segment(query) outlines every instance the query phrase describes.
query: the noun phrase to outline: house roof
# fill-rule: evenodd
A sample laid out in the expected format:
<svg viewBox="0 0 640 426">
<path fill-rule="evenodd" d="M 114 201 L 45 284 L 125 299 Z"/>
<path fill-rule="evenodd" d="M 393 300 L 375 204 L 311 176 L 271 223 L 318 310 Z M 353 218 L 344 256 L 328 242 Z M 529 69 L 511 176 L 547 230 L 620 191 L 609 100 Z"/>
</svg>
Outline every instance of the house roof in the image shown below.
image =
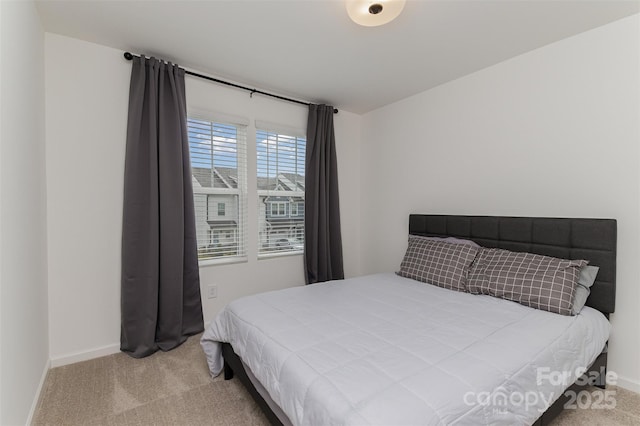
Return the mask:
<svg viewBox="0 0 640 426">
<path fill-rule="evenodd" d="M 225 167 L 204 168 L 200 167 L 192 167 L 192 174 L 200 186 L 206 188 L 219 188 L 236 189 L 238 186 L 238 176 L 237 169 Z M 290 191 L 305 191 L 305 177 L 301 175 L 292 173 L 281 173 L 276 177 L 267 177 L 257 176 L 257 182 L 258 190 L 265 190 L 274 191 L 280 189 Z"/>
<path fill-rule="evenodd" d="M 257 177 L 258 190 L 270 190 L 272 191 L 280 189 L 292 191 L 304 191 L 304 183 L 305 177 L 299 174 L 285 173 L 281 173 L 275 177 Z"/>
<path fill-rule="evenodd" d="M 237 169 L 224 167 L 214 167 L 214 169 L 197 167 L 192 167 L 192 175 L 202 187 L 211 188 L 223 188 L 234 189 L 238 188 L 237 183 L 238 178 Z"/>
<path fill-rule="evenodd" d="M 286 185 L 288 190 L 297 191 L 305 191 L 305 177 L 297 174 L 289 173 L 281 173 L 279 177 L 282 184 Z"/>
</svg>

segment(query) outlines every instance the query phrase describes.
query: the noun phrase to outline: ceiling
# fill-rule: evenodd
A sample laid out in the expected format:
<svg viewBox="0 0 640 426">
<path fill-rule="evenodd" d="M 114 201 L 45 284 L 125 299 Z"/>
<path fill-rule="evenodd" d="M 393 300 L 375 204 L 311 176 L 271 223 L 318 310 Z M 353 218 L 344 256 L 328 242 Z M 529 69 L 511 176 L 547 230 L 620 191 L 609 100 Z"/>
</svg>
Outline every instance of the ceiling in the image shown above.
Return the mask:
<svg viewBox="0 0 640 426">
<path fill-rule="evenodd" d="M 640 1 L 550 0 L 408 0 L 403 12 L 395 21 L 380 27 L 360 27 L 348 18 L 344 1 L 330 0 L 249 0 L 169 1 L 41 0 L 37 5 L 45 30 L 140 54 L 152 55 L 172 61 L 192 70 L 305 101 L 330 104 L 353 113 L 364 113 L 550 43 L 636 13 L 640 10 Z"/>
</svg>

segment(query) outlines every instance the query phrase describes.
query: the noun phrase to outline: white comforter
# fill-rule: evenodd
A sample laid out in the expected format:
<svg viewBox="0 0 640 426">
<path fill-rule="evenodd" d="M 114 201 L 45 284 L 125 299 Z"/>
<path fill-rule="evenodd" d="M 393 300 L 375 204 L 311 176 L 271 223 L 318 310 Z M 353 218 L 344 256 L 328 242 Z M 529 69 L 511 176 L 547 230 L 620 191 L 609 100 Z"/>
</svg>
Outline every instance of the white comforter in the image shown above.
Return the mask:
<svg viewBox="0 0 640 426">
<path fill-rule="evenodd" d="M 219 342 L 229 342 L 294 425 L 364 424 L 396 425 L 453 424 L 532 424 L 576 377 L 576 369 L 590 365 L 602 350 L 609 335 L 610 325 L 601 313 L 586 307 L 579 316 L 569 317 L 537 310 L 499 299 L 456 292 L 389 274 L 375 275 L 265 293 L 236 300 L 221 312 L 201 338 L 213 377 L 221 373 L 223 364 Z"/>
</svg>

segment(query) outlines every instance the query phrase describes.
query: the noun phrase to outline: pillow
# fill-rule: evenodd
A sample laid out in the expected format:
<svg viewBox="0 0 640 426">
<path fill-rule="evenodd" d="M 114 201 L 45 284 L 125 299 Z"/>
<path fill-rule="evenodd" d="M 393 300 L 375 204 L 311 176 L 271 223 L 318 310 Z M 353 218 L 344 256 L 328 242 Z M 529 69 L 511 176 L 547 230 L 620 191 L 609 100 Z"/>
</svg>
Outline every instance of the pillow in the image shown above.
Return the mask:
<svg viewBox="0 0 640 426">
<path fill-rule="evenodd" d="M 590 293 L 590 288 L 595 281 L 599 268 L 596 266 L 586 265 L 580 269 L 580 273 L 573 302 L 572 315 L 577 315 L 583 308 Z"/>
<path fill-rule="evenodd" d="M 564 315 L 571 315 L 575 290 L 580 273 L 580 269 L 589 262 L 582 260 L 568 260 L 529 253 L 508 251 L 503 249 L 490 249 L 482 248 L 470 270 L 467 286 L 469 292 L 475 294 L 484 294 L 509 300 L 534 308 Z"/>
<path fill-rule="evenodd" d="M 466 279 L 469 268 L 479 250 L 467 244 L 459 244 L 431 239 L 426 237 L 410 235 L 408 247 L 400 266 L 400 270 L 397 274 L 404 277 L 413 279 L 456 291 L 466 291 Z"/>
<path fill-rule="evenodd" d="M 445 237 L 427 236 L 422 237 L 431 240 L 448 242 L 456 244 L 465 244 L 478 248 L 482 247 L 481 246 L 471 240 L 458 238 L 456 237 Z"/>
</svg>

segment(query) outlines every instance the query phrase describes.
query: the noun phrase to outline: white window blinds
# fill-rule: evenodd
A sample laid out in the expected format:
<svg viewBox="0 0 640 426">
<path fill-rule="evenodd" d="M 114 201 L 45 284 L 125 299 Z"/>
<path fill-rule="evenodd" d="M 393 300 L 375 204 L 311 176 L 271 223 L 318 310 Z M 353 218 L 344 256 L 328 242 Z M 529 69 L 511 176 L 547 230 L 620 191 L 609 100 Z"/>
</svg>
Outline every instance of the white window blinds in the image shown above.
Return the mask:
<svg viewBox="0 0 640 426">
<path fill-rule="evenodd" d="M 188 121 L 188 129 L 196 219 L 198 254 L 200 260 L 212 260 L 246 257 L 246 229 L 247 217 L 246 126 L 228 123 L 222 123 L 191 117 Z"/>
<path fill-rule="evenodd" d="M 304 241 L 304 211 L 306 138 L 299 136 L 291 136 L 272 131 L 257 129 L 256 134 L 258 213 L 259 218 L 258 229 L 258 252 L 259 256 L 283 253 L 298 253 L 303 251 Z"/>
</svg>

